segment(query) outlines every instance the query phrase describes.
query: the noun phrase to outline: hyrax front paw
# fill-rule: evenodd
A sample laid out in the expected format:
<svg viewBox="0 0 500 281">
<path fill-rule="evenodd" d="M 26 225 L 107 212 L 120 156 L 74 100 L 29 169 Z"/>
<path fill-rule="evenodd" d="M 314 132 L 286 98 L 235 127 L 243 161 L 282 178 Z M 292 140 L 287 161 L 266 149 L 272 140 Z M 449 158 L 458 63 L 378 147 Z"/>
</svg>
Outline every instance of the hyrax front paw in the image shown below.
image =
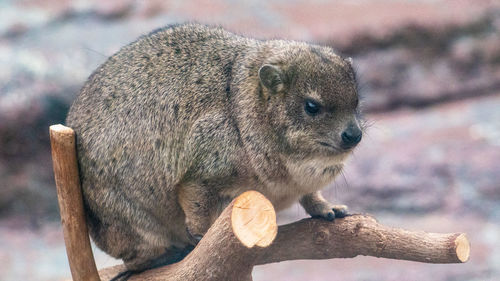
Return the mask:
<svg viewBox="0 0 500 281">
<path fill-rule="evenodd" d="M 186 232 L 188 237 L 191 242 L 191 244 L 196 245 L 200 242 L 203 237 L 203 235 L 199 234 L 194 234 L 190 231 L 188 227 L 186 227 Z"/>
<path fill-rule="evenodd" d="M 326 202 L 324 203 L 326 204 L 321 204 L 321 206 L 315 206 L 314 210 L 308 213 L 313 217 L 316 217 L 323 218 L 329 221 L 333 221 L 336 218 L 342 218 L 346 216 L 348 214 L 347 209 L 348 209 L 346 205 L 332 205 Z"/>
<path fill-rule="evenodd" d="M 196 246 L 198 243 L 203 237 L 203 236 L 207 231 L 210 226 L 211 225 L 207 224 L 208 219 L 206 219 L 195 217 L 196 221 L 192 218 L 186 218 L 186 232 L 188 237 L 191 242 L 192 245 Z"/>
<path fill-rule="evenodd" d="M 314 217 L 320 217 L 332 221 L 336 218 L 344 218 L 347 214 L 347 206 L 343 205 L 334 205 L 330 203 L 323 197 L 319 191 L 307 194 L 302 197 L 299 202 L 303 206 L 307 213 Z"/>
</svg>

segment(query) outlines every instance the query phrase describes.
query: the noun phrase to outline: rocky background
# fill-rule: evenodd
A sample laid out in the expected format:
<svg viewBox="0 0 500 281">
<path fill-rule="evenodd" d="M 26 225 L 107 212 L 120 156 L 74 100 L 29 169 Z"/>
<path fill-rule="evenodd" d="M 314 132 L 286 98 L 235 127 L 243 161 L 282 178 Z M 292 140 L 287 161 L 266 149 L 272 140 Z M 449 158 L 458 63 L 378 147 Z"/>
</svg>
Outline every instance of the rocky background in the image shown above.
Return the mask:
<svg viewBox="0 0 500 281">
<path fill-rule="evenodd" d="M 352 211 L 373 213 L 384 224 L 433 232 L 467 232 L 473 246 L 469 263 L 457 265 L 434 265 L 363 257 L 341 260 L 287 262 L 256 267 L 253 280 L 495 280 L 500 274 L 500 2 L 481 0 L 380 0 L 348 1 L 301 0 L 247 1 L 216 0 L 188 1 L 177 0 L 135 1 L 2 0 L 0 6 L 0 280 L 59 280 L 70 277 L 59 220 L 48 136 L 48 125 L 63 122 L 70 104 L 88 75 L 111 54 L 140 35 L 167 24 L 190 21 L 221 25 L 235 32 L 257 38 L 282 38 L 308 41 L 332 46 L 341 53 L 353 57 L 358 69 L 366 121 L 368 126 L 364 139 L 348 164 L 344 173 L 325 193 L 331 200 L 349 205 Z M 294 206 L 280 215 L 280 223 L 286 223 L 306 216 L 299 206 Z M 111 266 L 117 261 L 96 250 L 97 267 Z"/>
</svg>

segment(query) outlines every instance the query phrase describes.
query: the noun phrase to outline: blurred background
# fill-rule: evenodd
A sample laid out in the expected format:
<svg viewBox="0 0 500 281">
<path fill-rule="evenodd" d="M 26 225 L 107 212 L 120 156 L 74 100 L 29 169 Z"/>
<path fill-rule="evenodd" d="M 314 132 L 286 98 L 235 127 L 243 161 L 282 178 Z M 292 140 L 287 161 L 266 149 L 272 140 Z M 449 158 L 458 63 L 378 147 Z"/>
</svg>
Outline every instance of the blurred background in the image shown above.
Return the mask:
<svg viewBox="0 0 500 281">
<path fill-rule="evenodd" d="M 221 25 L 234 32 L 261 39 L 278 38 L 301 40 L 331 46 L 340 53 L 353 58 L 358 71 L 365 114 L 369 127 L 361 144 L 348 163 L 344 174 L 324 192 L 334 202 L 347 204 L 353 212 L 372 213 L 384 224 L 429 232 L 467 232 L 472 245 L 470 262 L 458 265 L 436 265 L 365 257 L 322 261 L 294 261 L 255 267 L 254 280 L 493 280 L 500 275 L 500 1 L 430 0 L 335 0 L 279 0 L 237 1 L 233 0 L 193 1 L 172 0 L 138 1 L 0 0 L 0 280 L 61 280 L 70 276 L 58 214 L 57 199 L 53 178 L 48 135 L 49 125 L 63 122 L 70 104 L 91 72 L 122 46 L 134 40 L 140 35 L 167 24 L 190 21 Z M 306 216 L 299 205 L 279 214 L 279 223 L 287 223 Z M 113 265 L 119 262 L 95 249 L 98 268 Z"/>
</svg>

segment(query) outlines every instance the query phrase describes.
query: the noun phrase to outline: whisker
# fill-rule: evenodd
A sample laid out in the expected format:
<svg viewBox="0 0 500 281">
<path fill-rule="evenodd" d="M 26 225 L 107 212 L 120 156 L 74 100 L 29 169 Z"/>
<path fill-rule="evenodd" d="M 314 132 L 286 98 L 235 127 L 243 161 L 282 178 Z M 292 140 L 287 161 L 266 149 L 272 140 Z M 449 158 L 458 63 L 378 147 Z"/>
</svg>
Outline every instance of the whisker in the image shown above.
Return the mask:
<svg viewBox="0 0 500 281">
<path fill-rule="evenodd" d="M 340 171 L 340 173 L 344 181 L 344 183 L 347 191 L 349 188 L 348 184 L 344 171 L 343 167 Z"/>
</svg>

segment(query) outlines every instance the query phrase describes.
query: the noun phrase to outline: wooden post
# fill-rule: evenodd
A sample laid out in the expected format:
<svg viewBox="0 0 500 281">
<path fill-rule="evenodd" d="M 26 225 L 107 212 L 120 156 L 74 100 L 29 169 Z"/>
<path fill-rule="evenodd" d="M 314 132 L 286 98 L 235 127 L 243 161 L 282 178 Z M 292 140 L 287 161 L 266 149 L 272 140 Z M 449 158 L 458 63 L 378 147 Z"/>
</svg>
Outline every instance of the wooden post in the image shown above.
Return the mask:
<svg viewBox="0 0 500 281">
<path fill-rule="evenodd" d="M 81 189 L 78 168 L 76 152 L 75 133 L 71 128 L 59 124 L 50 126 L 50 135 L 53 165 L 62 225 L 67 254 L 71 271 L 72 277 L 74 281 L 100 281 L 93 255 L 85 219 Z"/>
</svg>

